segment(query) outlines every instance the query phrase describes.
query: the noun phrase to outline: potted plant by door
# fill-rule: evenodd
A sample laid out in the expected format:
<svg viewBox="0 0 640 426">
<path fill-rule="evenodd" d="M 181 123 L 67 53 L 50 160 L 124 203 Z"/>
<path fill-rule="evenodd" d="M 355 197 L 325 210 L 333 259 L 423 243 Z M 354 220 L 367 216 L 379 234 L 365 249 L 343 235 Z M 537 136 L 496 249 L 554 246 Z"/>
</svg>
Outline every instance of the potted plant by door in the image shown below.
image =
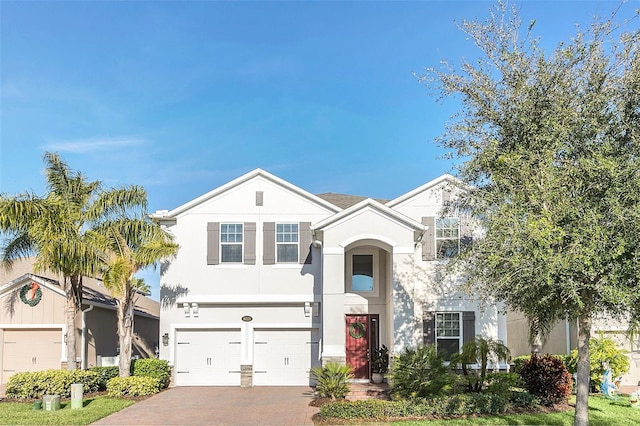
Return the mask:
<svg viewBox="0 0 640 426">
<path fill-rule="evenodd" d="M 382 383 L 384 379 L 384 374 L 386 374 L 388 370 L 389 364 L 389 353 L 388 349 L 384 344 L 373 353 L 372 360 L 372 379 L 373 383 Z"/>
</svg>

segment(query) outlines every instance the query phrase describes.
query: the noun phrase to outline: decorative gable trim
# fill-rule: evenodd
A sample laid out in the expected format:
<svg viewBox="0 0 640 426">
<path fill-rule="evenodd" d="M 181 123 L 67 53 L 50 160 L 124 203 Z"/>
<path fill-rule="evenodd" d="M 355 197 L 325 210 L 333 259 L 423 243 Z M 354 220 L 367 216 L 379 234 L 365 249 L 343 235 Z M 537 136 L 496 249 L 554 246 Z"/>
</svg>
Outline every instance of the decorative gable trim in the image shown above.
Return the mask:
<svg viewBox="0 0 640 426">
<path fill-rule="evenodd" d="M 41 286 L 46 288 L 59 295 L 66 298 L 65 293 L 59 286 L 54 284 L 51 280 L 45 278 L 31 273 L 27 273 L 7 283 L 0 288 L 0 297 L 4 296 L 17 288 L 22 286 L 28 282 L 32 281 L 37 283 Z"/>
<path fill-rule="evenodd" d="M 386 207 L 394 208 L 408 201 L 424 192 L 433 188 L 443 183 L 447 183 L 451 185 L 465 189 L 469 189 L 469 186 L 459 179 L 449 174 L 445 174 L 424 184 L 386 203 Z M 443 195 L 443 198 L 451 195 Z M 450 192 L 450 190 L 446 192 Z"/>
<path fill-rule="evenodd" d="M 150 216 L 156 220 L 168 220 L 186 212 L 209 200 L 219 196 L 224 193 L 247 182 L 257 178 L 261 178 L 272 182 L 303 198 L 304 198 L 325 209 L 330 213 L 335 213 L 340 211 L 341 209 L 325 200 L 263 170 L 258 168 L 223 185 L 170 211 L 159 211 Z"/>
<path fill-rule="evenodd" d="M 416 232 L 421 232 L 425 229 L 423 225 L 408 217 L 372 199 L 368 198 L 345 210 L 344 210 L 317 223 L 310 228 L 313 230 L 321 230 L 330 227 L 347 219 L 352 216 L 365 210 L 369 210 L 377 212 L 397 223 L 408 228 L 412 229 Z"/>
</svg>

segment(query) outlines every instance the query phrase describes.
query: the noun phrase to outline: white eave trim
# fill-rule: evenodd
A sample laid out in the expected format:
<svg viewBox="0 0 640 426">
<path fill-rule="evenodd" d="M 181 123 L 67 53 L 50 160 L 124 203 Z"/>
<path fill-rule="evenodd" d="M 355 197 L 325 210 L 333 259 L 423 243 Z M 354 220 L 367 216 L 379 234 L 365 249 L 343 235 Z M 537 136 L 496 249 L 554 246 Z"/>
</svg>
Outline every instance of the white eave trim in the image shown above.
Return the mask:
<svg viewBox="0 0 640 426">
<path fill-rule="evenodd" d="M 158 220 L 169 220 L 194 207 L 231 189 L 255 178 L 260 177 L 273 182 L 304 198 L 309 200 L 333 213 L 339 212 L 341 209 L 325 200 L 263 170 L 258 168 L 227 183 L 170 211 L 159 211 L 149 217 Z"/>
<path fill-rule="evenodd" d="M 463 189 L 467 189 L 470 187 L 459 179 L 449 174 L 445 174 L 418 187 L 386 203 L 385 205 L 390 208 L 393 208 L 399 205 L 421 193 L 434 187 L 442 183 L 443 182 L 447 181 L 456 186 L 462 187 Z"/>
<path fill-rule="evenodd" d="M 425 230 L 425 226 L 418 222 L 392 209 L 381 203 L 370 198 L 368 198 L 350 207 L 311 226 L 312 231 L 322 230 L 355 214 L 368 209 L 380 213 L 385 216 L 402 225 L 417 231 L 423 232 Z"/>
<path fill-rule="evenodd" d="M 295 295 L 290 295 L 188 295 L 177 298 L 176 304 L 187 303 L 210 304 L 295 304 L 307 302 L 321 302 L 321 295 L 306 294 L 304 295 Z"/>
<path fill-rule="evenodd" d="M 24 284 L 24 282 L 29 281 L 35 281 L 40 285 L 45 287 L 55 293 L 61 296 L 65 297 L 65 293 L 60 287 L 53 285 L 46 279 L 37 275 L 29 273 L 27 273 L 18 277 L 4 285 L 0 289 L 0 297 L 4 296 L 14 288 Z"/>
</svg>

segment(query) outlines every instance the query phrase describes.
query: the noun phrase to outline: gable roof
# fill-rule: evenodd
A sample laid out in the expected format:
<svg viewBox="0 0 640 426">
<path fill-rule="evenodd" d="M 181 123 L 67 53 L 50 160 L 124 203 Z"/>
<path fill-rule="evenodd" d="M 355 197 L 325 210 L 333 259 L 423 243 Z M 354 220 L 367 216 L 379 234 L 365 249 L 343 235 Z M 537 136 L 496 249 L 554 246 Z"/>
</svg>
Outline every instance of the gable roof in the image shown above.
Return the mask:
<svg viewBox="0 0 640 426">
<path fill-rule="evenodd" d="M 368 198 L 342 211 L 312 225 L 311 230 L 320 230 L 345 219 L 364 210 L 372 210 L 380 213 L 390 219 L 414 230 L 417 234 L 422 233 L 425 229 L 424 225 L 402 214 L 371 198 Z"/>
<path fill-rule="evenodd" d="M 0 297 L 23 285 L 29 281 L 33 281 L 47 288 L 65 298 L 65 293 L 60 284 L 60 277 L 51 272 L 37 273 L 33 272 L 34 258 L 27 258 L 15 262 L 11 270 L 0 267 Z M 116 309 L 116 300 L 110 295 L 108 290 L 104 287 L 101 280 L 87 277 L 83 277 L 83 304 L 93 305 L 105 307 L 108 309 Z M 155 317 L 159 317 L 160 311 L 160 303 L 144 295 L 140 294 L 136 299 L 135 308 L 136 313 Z"/>
<path fill-rule="evenodd" d="M 333 193 L 329 192 L 327 193 L 317 194 L 317 196 L 343 209 L 348 208 L 370 197 Z M 374 198 L 374 200 L 384 204 L 390 200 L 378 199 Z"/>
<path fill-rule="evenodd" d="M 448 183 L 454 186 L 464 188 L 469 188 L 464 182 L 457 178 L 449 174 L 445 174 L 428 182 L 386 203 L 386 206 L 393 208 L 442 183 Z"/>
<path fill-rule="evenodd" d="M 170 211 L 161 210 L 150 216 L 154 219 L 171 219 L 211 199 L 244 183 L 259 177 L 272 182 L 301 197 L 306 199 L 324 208 L 330 212 L 335 213 L 341 210 L 341 208 L 288 182 L 259 168 L 254 170 L 208 192 L 195 199 L 188 202 Z"/>
</svg>

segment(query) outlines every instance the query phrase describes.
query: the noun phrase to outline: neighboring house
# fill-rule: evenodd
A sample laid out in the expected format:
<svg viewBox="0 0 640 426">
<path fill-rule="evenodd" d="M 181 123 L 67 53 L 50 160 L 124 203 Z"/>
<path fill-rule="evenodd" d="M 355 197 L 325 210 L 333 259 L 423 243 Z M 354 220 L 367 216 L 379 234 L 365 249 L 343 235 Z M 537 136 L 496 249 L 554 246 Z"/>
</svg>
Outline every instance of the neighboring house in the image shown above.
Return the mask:
<svg viewBox="0 0 640 426">
<path fill-rule="evenodd" d="M 614 339 L 616 346 L 624 351 L 629 359 L 630 370 L 622 376 L 621 386 L 640 386 L 640 335 L 633 340 L 629 339 L 627 335 L 628 323 L 597 317 L 593 322 L 591 333 L 591 338 L 597 338 L 601 332 L 604 337 Z M 577 325 L 565 320 L 558 323 L 544 339 L 540 353 L 567 354 L 577 348 Z M 531 354 L 531 347 L 528 337 L 528 324 L 522 313 L 510 312 L 507 315 L 507 331 L 509 338 L 509 347 L 512 357 Z"/>
<path fill-rule="evenodd" d="M 210 385 L 252 386 L 287 385 L 310 385 L 309 368 L 332 361 L 351 364 L 356 380 L 370 379 L 369 353 L 384 344 L 394 353 L 422 343 L 434 343 L 447 352 L 456 352 L 464 342 L 478 335 L 506 341 L 506 320 L 495 305 L 482 308 L 475 299 L 456 290 L 456 280 L 442 271 L 447 257 L 456 255 L 460 246 L 471 238 L 472 230 L 462 217 L 439 218 L 443 205 L 461 192 L 462 184 L 450 175 L 443 176 L 389 202 L 334 194 L 316 196 L 258 168 L 173 210 L 156 212 L 152 217 L 175 236 L 180 249 L 175 259 L 163 265 L 161 275 L 161 356 L 173 366 L 175 386 Z"/>
<path fill-rule="evenodd" d="M 33 273 L 33 258 L 16 262 L 10 272 L 0 267 L 0 364 L 0 384 L 5 384 L 10 376 L 18 372 L 66 368 L 66 351 L 63 343 L 66 330 L 64 309 L 66 296 L 59 283 L 61 278 L 53 274 Z M 83 293 L 82 312 L 78 313 L 76 322 L 77 360 L 82 368 L 103 365 L 117 365 L 115 359 L 118 354 L 117 318 L 115 301 L 102 285 L 101 281 L 84 277 L 83 282 Z M 154 354 L 158 344 L 159 303 L 143 295 L 138 295 L 134 321 L 135 334 L 133 351 L 135 355 L 146 357 Z"/>
</svg>

